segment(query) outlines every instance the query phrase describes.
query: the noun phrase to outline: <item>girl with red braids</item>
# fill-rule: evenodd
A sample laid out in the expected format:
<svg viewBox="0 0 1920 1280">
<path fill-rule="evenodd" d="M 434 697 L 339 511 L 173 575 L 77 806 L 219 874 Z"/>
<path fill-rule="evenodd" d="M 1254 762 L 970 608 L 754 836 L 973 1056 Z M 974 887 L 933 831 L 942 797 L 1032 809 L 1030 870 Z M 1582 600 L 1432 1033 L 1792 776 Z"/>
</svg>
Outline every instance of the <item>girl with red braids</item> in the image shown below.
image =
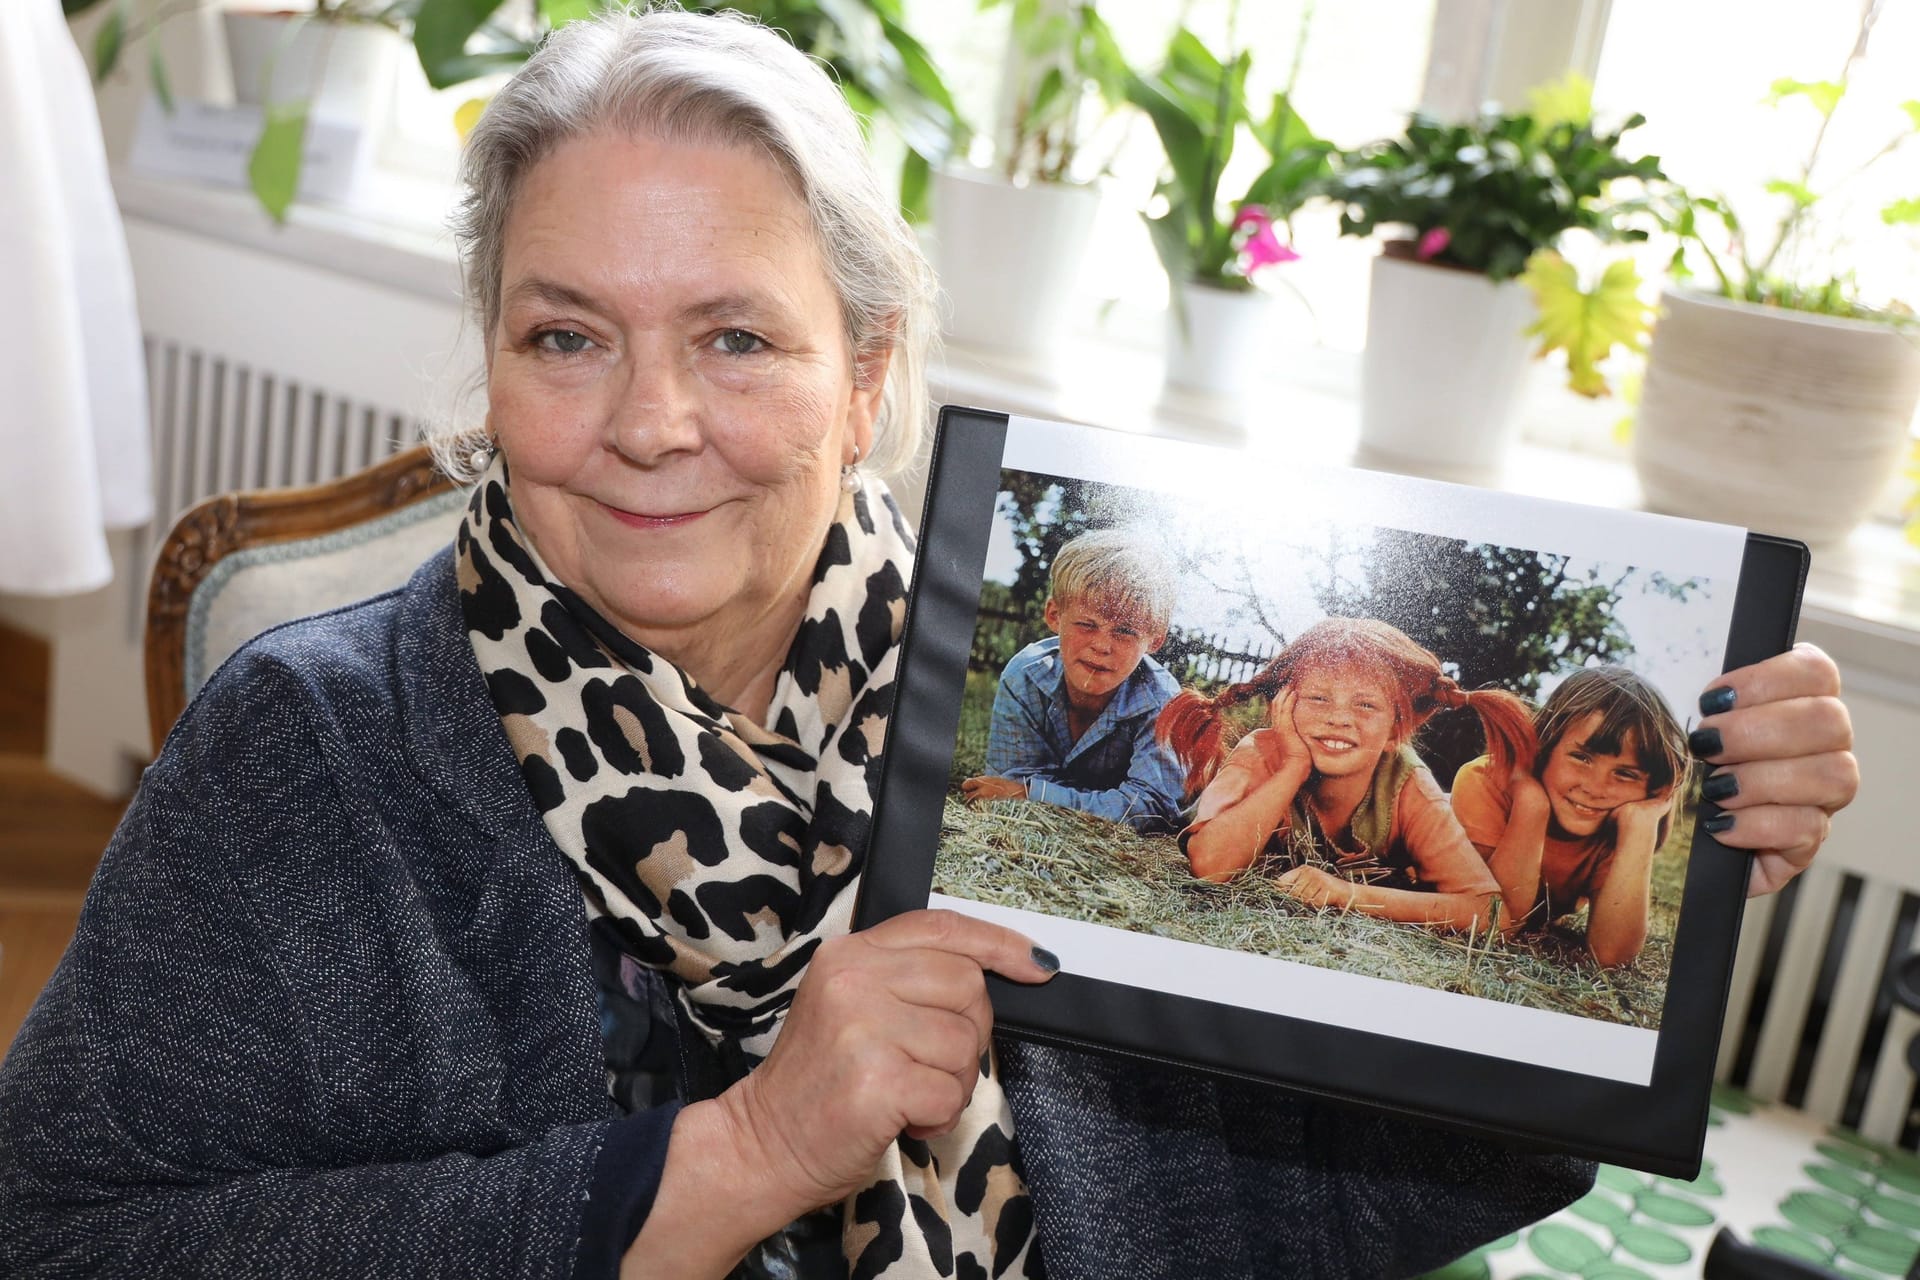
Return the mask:
<svg viewBox="0 0 1920 1280">
<path fill-rule="evenodd" d="M 1257 676 L 1209 698 L 1190 689 L 1177 695 L 1158 717 L 1157 732 L 1187 770 L 1187 792 L 1200 791 L 1194 818 L 1179 839 L 1196 876 L 1219 883 L 1265 862 L 1280 870 L 1275 885 L 1309 905 L 1356 910 L 1393 920 L 1461 930 L 1487 928 L 1501 887 L 1458 823 L 1437 782 L 1409 744 L 1414 734 L 1437 710 L 1470 706 L 1483 720 L 1492 757 L 1506 769 L 1533 756 L 1530 707 L 1514 694 L 1491 690 L 1468 692 L 1443 673 L 1438 659 L 1399 630 L 1374 619 L 1330 618 L 1315 624 L 1286 646 Z M 1268 726 L 1246 734 L 1229 753 L 1223 742 L 1226 711 L 1259 696 L 1269 700 Z"/>
</svg>

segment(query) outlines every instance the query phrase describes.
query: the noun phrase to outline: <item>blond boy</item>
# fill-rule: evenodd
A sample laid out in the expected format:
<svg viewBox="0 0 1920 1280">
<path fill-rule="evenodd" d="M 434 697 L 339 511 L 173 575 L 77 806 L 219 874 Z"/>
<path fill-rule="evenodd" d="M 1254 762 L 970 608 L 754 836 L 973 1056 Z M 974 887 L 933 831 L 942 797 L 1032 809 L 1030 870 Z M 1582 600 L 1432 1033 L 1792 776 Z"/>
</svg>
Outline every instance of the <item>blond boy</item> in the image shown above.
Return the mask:
<svg viewBox="0 0 1920 1280">
<path fill-rule="evenodd" d="M 1172 755 L 1154 741 L 1154 719 L 1179 687 L 1168 671 L 1150 656 L 1164 644 L 1176 587 L 1173 568 L 1148 539 L 1122 529 L 1089 532 L 1064 543 L 1053 561 L 1044 618 L 1054 635 L 1026 647 L 1007 664 L 996 691 L 984 775 L 965 780 L 962 793 L 972 800 L 1027 798 L 1086 812 L 1149 832 L 1176 830 L 1184 780 Z"/>
</svg>

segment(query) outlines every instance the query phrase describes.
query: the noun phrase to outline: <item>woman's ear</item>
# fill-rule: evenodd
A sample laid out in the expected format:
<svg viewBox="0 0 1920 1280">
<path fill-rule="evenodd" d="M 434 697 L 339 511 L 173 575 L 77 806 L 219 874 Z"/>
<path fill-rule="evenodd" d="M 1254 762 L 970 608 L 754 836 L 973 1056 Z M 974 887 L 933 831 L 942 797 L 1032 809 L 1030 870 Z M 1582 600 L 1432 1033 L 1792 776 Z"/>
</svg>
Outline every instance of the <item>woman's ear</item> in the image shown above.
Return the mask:
<svg viewBox="0 0 1920 1280">
<path fill-rule="evenodd" d="M 855 356 L 848 420 L 848 431 L 862 458 L 872 455 L 875 427 L 884 396 L 893 348 L 890 343 L 861 353 Z"/>
</svg>

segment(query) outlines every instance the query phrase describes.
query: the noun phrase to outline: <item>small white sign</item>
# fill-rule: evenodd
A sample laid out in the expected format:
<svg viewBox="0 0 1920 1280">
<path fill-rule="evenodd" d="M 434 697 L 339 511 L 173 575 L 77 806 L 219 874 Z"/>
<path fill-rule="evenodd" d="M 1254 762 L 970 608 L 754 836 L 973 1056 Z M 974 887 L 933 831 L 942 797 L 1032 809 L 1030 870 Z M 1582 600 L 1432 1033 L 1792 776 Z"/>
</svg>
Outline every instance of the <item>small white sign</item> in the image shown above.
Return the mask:
<svg viewBox="0 0 1920 1280">
<path fill-rule="evenodd" d="M 248 164 L 263 127 L 263 109 L 248 105 L 222 106 L 199 101 L 177 100 L 171 114 L 152 96 L 142 106 L 129 157 L 130 169 L 145 176 L 178 179 L 239 188 L 249 187 Z M 314 115 L 308 121 L 298 193 L 299 200 L 350 203 L 365 160 L 364 131 L 361 125 Z"/>
</svg>

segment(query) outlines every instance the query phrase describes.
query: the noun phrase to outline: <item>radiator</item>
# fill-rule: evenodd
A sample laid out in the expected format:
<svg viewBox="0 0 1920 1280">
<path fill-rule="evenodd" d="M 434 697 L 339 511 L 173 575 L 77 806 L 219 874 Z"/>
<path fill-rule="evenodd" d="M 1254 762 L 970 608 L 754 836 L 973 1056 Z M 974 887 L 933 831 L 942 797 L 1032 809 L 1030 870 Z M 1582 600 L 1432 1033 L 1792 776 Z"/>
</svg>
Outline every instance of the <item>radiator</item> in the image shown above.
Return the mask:
<svg viewBox="0 0 1920 1280">
<path fill-rule="evenodd" d="M 52 633 L 54 655 L 48 758 L 55 769 L 106 794 L 124 794 L 158 745 L 148 741 L 141 646 L 148 576 L 160 543 L 182 512 L 219 491 L 321 483 L 378 461 L 418 440 L 421 421 L 479 416 L 482 406 L 463 406 L 459 396 L 480 364 L 474 333 L 461 323 L 456 270 L 403 272 L 362 242 L 310 229 L 250 227 L 258 213 L 236 197 L 217 227 L 194 204 L 169 212 L 165 221 L 129 215 L 126 224 L 149 376 L 156 517 L 144 528 L 110 535 L 117 576 L 108 589 L 61 603 Z"/>
<path fill-rule="evenodd" d="M 321 484 L 383 460 L 419 439 L 420 424 L 402 412 L 332 388 L 319 387 L 289 371 L 264 369 L 178 339 L 148 333 L 145 343 L 151 409 L 155 516 L 150 524 L 133 532 L 131 560 L 140 570 L 124 576 L 128 635 L 137 652 L 144 615 L 146 586 L 157 549 L 176 520 L 200 501 L 226 491 Z"/>
</svg>

